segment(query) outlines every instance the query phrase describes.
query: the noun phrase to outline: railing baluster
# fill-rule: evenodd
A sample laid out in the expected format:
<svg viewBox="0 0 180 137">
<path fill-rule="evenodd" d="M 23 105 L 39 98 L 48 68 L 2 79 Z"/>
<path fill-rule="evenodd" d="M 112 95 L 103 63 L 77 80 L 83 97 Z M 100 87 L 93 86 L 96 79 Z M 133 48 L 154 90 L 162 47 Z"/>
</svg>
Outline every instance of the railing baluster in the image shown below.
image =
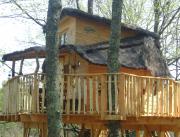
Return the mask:
<svg viewBox="0 0 180 137">
<path fill-rule="evenodd" d="M 66 114 L 70 114 L 70 96 L 71 86 L 70 79 L 71 81 L 71 76 L 69 76 L 71 75 L 67 76 L 67 89 L 66 102 L 67 100 L 66 109 Z M 75 86 L 76 88 L 76 84 L 75 82 Z"/>
<path fill-rule="evenodd" d="M 151 79 L 151 86 L 150 90 L 151 88 L 152 98 L 152 105 L 151 110 L 152 108 L 151 113 L 152 116 L 154 113 L 154 98 L 155 94 L 154 96 L 155 92 L 154 89 L 155 91 L 155 85 L 156 87 L 154 79 Z"/>
<path fill-rule="evenodd" d="M 141 114 L 144 115 L 145 113 L 145 89 L 146 91 L 145 83 L 145 79 L 142 78 L 141 81 L 141 94 L 142 98 L 141 105 Z"/>
<path fill-rule="evenodd" d="M 118 114 L 118 110 L 119 112 L 118 107 L 118 88 L 117 84 L 118 86 L 117 81 L 117 76 L 119 75 L 115 74 L 114 75 L 114 81 L 115 95 L 115 114 Z"/>
<path fill-rule="evenodd" d="M 72 92 L 72 104 L 73 112 L 75 115 L 76 109 L 76 94 L 78 91 L 77 87 L 75 85 L 72 90 L 73 94 Z M 76 84 L 77 80 L 77 77 L 74 77 L 74 81 Z"/>
<path fill-rule="evenodd" d="M 119 78 L 119 82 L 118 80 L 119 84 L 118 83 L 119 87 L 118 85 L 119 89 L 119 93 L 118 97 L 119 101 L 118 100 L 119 104 L 119 109 L 120 113 L 119 113 L 122 117 L 124 120 L 126 115 L 127 110 L 125 109 L 126 105 L 127 101 L 126 103 L 127 99 L 126 101 L 127 98 L 126 93 L 125 93 L 127 89 L 125 89 L 126 84 L 125 75 L 121 75 L 120 73 Z"/>
<path fill-rule="evenodd" d="M 169 111 L 169 80 L 166 80 L 166 117 L 168 115 Z"/>
<path fill-rule="evenodd" d="M 99 115 L 99 92 L 98 85 L 99 87 L 98 77 L 96 75 L 95 80 L 95 88 L 96 102 L 96 110 Z"/>
<path fill-rule="evenodd" d="M 159 114 L 164 115 L 164 104 L 165 106 L 164 101 L 164 80 L 161 80 L 161 85 L 160 83 L 161 87 L 160 85 L 161 91 L 161 96 L 160 101 L 161 99 L 160 107 L 161 113 Z"/>
<path fill-rule="evenodd" d="M 133 93 L 134 95 L 134 91 L 133 87 L 134 89 L 133 84 L 133 76 L 130 76 L 130 93 L 129 91 L 130 95 L 130 115 L 132 116 L 134 112 L 134 100 Z"/>
<path fill-rule="evenodd" d="M 108 108 L 110 115 L 112 112 L 112 95 L 111 92 L 112 94 L 111 89 L 112 84 L 111 86 L 112 82 L 111 79 L 111 75 L 108 75 L 108 82 L 107 80 L 108 84 L 108 102 L 109 108 Z"/>
<path fill-rule="evenodd" d="M 148 79 L 150 78 L 146 79 L 146 87 L 147 97 L 146 95 L 147 99 L 146 97 L 147 107 L 146 105 L 147 109 L 146 107 L 147 111 L 146 109 L 147 112 L 147 115 L 149 115 L 149 98 L 150 92 L 149 94 L 150 90 L 150 79 Z"/>
<path fill-rule="evenodd" d="M 138 112 L 138 102 L 139 98 L 138 93 L 138 87 L 139 85 L 137 77 L 134 77 L 134 91 L 135 89 L 134 93 L 135 97 L 134 95 L 135 104 L 135 108 L 134 106 L 135 110 L 134 108 L 135 112 L 134 114 L 137 118 Z"/>
<path fill-rule="evenodd" d="M 79 76 L 78 78 L 78 114 L 80 114 L 81 110 L 81 80 Z"/>
<path fill-rule="evenodd" d="M 141 84 L 141 78 L 139 77 L 137 77 L 138 86 L 137 91 L 137 101 L 138 99 L 137 105 L 137 109 L 138 113 L 137 111 L 137 117 L 139 117 L 141 112 L 141 107 L 142 97 L 142 93 L 141 89 L 142 85 L 141 86 L 142 82 Z"/>
<path fill-rule="evenodd" d="M 92 78 L 89 78 L 89 86 L 90 90 L 89 88 L 90 94 L 90 112 L 92 115 L 93 111 L 93 82 Z"/>
<path fill-rule="evenodd" d="M 169 82 L 169 116 L 172 116 L 173 114 L 173 106 L 172 108 L 173 102 L 174 90 L 174 86 L 172 81 L 170 79 Z"/>
<path fill-rule="evenodd" d="M 46 112 L 44 110 L 46 106 L 45 107 L 45 103 L 47 105 L 46 103 L 48 103 L 44 101 L 46 101 L 45 96 L 46 98 L 46 92 L 45 94 L 46 90 L 46 85 L 45 87 L 46 83 L 45 85 L 46 80 L 45 82 L 45 76 L 43 76 L 44 74 L 41 75 L 42 83 L 42 112 Z M 60 93 L 61 101 L 60 99 L 61 103 L 60 101 L 61 109 L 61 114 L 63 111 L 63 106 L 62 108 L 63 104 L 62 106 L 63 98 L 62 92 L 63 93 L 62 89 L 62 85 L 61 84 L 61 89 Z"/>
<path fill-rule="evenodd" d="M 156 107 L 155 114 L 158 115 L 159 113 L 159 108 L 160 110 L 159 105 L 159 94 L 161 93 L 160 88 L 160 80 L 158 79 L 157 78 L 156 83 L 155 93 L 156 95 Z"/>
<path fill-rule="evenodd" d="M 131 104 L 130 91 L 131 87 L 130 89 L 130 76 L 127 76 L 127 81 L 126 79 L 127 85 L 127 104 L 128 114 L 129 116 L 131 111 L 130 110 L 131 105 L 130 107 L 130 103 Z"/>
<path fill-rule="evenodd" d="M 85 77 L 84 78 L 84 114 L 86 114 L 87 108 L 87 81 Z"/>
<path fill-rule="evenodd" d="M 104 117 L 107 111 L 107 102 L 108 104 L 107 99 L 107 87 L 106 83 L 107 85 L 106 81 L 107 81 L 105 76 L 107 75 L 102 75 L 101 78 L 101 118 L 105 118 Z"/>
<path fill-rule="evenodd" d="M 177 83 L 174 82 L 174 116 L 178 115 L 177 114 L 177 96 L 178 98 L 177 89 Z"/>
<path fill-rule="evenodd" d="M 133 86 L 132 90 L 132 94 L 133 100 L 132 99 L 133 103 L 133 114 L 132 112 L 133 116 L 136 116 L 136 110 L 137 112 L 136 108 L 137 110 L 136 105 L 136 99 L 137 101 L 136 95 L 136 91 L 137 93 L 136 88 L 137 87 L 136 83 L 137 85 L 136 81 L 136 77 L 135 76 L 131 77 L 134 79 L 132 79 L 133 83 L 132 81 L 132 88 Z M 134 90 L 134 91 L 133 92 L 133 90 Z"/>
</svg>

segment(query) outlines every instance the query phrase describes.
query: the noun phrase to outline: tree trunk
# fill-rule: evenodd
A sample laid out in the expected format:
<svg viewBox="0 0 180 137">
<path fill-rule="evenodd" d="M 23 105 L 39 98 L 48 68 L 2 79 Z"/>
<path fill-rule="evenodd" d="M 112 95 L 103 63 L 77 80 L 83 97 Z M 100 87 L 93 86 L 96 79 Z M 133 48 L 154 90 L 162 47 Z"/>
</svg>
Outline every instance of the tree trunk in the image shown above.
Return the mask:
<svg viewBox="0 0 180 137">
<path fill-rule="evenodd" d="M 113 0 L 112 5 L 112 16 L 111 29 L 111 33 L 109 45 L 110 45 L 108 52 L 108 69 L 110 73 L 114 73 L 119 72 L 120 66 L 120 64 L 118 60 L 119 54 L 119 50 L 121 35 L 121 22 L 122 8 L 123 0 Z M 111 121 L 108 126 L 109 128 L 109 137 L 118 137 L 119 135 L 119 124 L 115 121 Z M 113 83 L 112 85 L 111 93 L 112 95 L 112 109 L 114 113 L 115 111 L 115 88 Z M 113 82 L 113 77 L 112 80 Z"/>
<path fill-rule="evenodd" d="M 155 0 L 153 1 L 154 5 L 154 32 L 158 34 L 159 34 L 159 30 L 160 16 L 160 0 Z M 160 46 L 159 39 L 155 39 L 155 43 L 158 48 L 160 49 Z"/>
<path fill-rule="evenodd" d="M 159 0 L 155 0 L 153 1 L 154 5 L 154 32 L 158 34 L 159 34 L 159 27 L 160 15 L 160 11 L 159 7 L 160 9 L 160 4 Z"/>
<path fill-rule="evenodd" d="M 88 12 L 89 14 L 93 14 L 93 0 L 88 0 Z"/>
<path fill-rule="evenodd" d="M 46 36 L 46 49 L 47 53 L 46 62 L 47 60 L 46 69 L 46 73 L 47 79 L 46 83 L 47 97 L 47 106 L 48 126 L 48 137 L 58 137 L 60 136 L 61 114 L 60 112 L 59 95 L 60 90 L 59 85 L 59 56 L 58 58 L 59 50 L 59 45 L 57 37 L 58 23 L 62 7 L 61 2 L 61 0 L 49 0 L 48 10 L 47 17 L 47 23 L 45 28 Z"/>
</svg>

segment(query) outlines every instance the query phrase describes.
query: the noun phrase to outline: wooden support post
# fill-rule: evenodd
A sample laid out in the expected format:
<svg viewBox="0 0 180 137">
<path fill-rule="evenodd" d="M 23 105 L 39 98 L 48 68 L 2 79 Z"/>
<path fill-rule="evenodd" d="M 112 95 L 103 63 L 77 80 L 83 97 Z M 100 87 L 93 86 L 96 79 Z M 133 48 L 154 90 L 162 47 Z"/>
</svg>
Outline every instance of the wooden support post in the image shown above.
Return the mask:
<svg viewBox="0 0 180 137">
<path fill-rule="evenodd" d="M 35 73 L 38 73 L 40 65 L 39 64 L 39 60 L 37 55 L 36 57 L 36 66 Z"/>
<path fill-rule="evenodd" d="M 165 137 L 165 132 L 163 131 L 159 131 L 158 136 L 159 137 Z"/>
<path fill-rule="evenodd" d="M 83 124 L 79 133 L 78 137 L 83 137 L 84 132 L 85 128 L 84 129 L 84 124 Z"/>
<path fill-rule="evenodd" d="M 23 67 L 24 59 L 22 59 L 20 64 L 19 75 L 23 75 L 23 71 L 22 73 Z"/>
<path fill-rule="evenodd" d="M 39 137 L 47 137 L 48 133 L 47 135 L 47 124 L 44 124 L 44 122 L 41 126 L 40 133 Z"/>
<path fill-rule="evenodd" d="M 174 137 L 180 137 L 180 132 L 178 131 L 177 131 L 174 133 Z"/>
<path fill-rule="evenodd" d="M 24 136 L 22 137 L 29 137 L 29 135 L 30 129 L 28 128 L 24 128 Z"/>
<path fill-rule="evenodd" d="M 136 137 L 140 137 L 140 130 L 136 130 Z"/>
<path fill-rule="evenodd" d="M 13 60 L 12 65 L 12 77 L 16 76 L 15 75 L 15 60 Z"/>
<path fill-rule="evenodd" d="M 143 137 L 151 137 L 150 131 L 147 129 L 146 130 L 145 128 Z"/>
</svg>

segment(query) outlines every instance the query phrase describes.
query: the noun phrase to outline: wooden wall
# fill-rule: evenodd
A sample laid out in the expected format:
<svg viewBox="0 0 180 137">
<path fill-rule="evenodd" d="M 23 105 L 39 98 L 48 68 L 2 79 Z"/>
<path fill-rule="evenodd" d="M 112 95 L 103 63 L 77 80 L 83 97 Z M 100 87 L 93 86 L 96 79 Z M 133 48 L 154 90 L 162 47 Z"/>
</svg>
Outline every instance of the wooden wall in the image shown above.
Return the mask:
<svg viewBox="0 0 180 137">
<path fill-rule="evenodd" d="M 66 32 L 67 36 L 68 44 L 74 44 L 75 42 L 75 37 L 76 33 L 75 35 L 76 29 L 76 18 L 74 17 L 67 16 L 65 17 L 60 21 L 59 26 L 58 32 L 59 36 L 59 37 L 64 33 Z"/>
<path fill-rule="evenodd" d="M 82 58 L 76 53 L 72 52 L 73 53 L 67 53 L 60 57 L 60 60 L 64 59 L 64 67 L 65 65 L 67 70 L 68 69 L 68 73 L 75 74 L 82 73 L 80 74 L 88 73 L 88 69 L 89 65 L 88 67 L 89 64 L 86 60 Z M 67 71 L 65 72 L 66 74 L 67 72 Z"/>
<path fill-rule="evenodd" d="M 79 55 L 78 54 L 73 52 L 74 53 L 70 53 L 64 54 L 64 57 L 60 57 L 62 58 L 60 60 L 64 59 L 64 65 L 69 65 L 69 73 L 81 74 L 92 73 L 90 74 L 95 73 L 107 73 L 108 71 L 107 67 L 103 65 L 99 65 L 93 64 L 84 59 Z M 132 74 L 143 76 L 152 76 L 151 72 L 149 70 L 143 69 L 137 69 L 124 67 L 120 67 L 122 68 L 118 71 L 121 72 Z"/>
<path fill-rule="evenodd" d="M 76 20 L 76 39 L 75 44 L 82 45 L 92 44 L 105 41 L 108 41 L 110 36 L 110 26 L 101 22 L 96 22 L 92 20 L 88 19 L 84 19 L 84 18 L 77 17 Z M 126 30 L 127 31 L 122 30 L 122 36 L 123 38 L 132 36 L 136 35 L 136 33 L 132 31 Z"/>
<path fill-rule="evenodd" d="M 120 72 L 132 74 L 143 76 L 152 76 L 151 72 L 149 70 L 143 69 L 137 69 L 124 67 L 120 67 L 122 68 L 118 71 Z M 89 64 L 88 68 L 90 69 L 88 69 L 89 71 L 87 72 L 92 73 L 107 73 L 108 71 L 106 66 L 101 65 Z"/>
<path fill-rule="evenodd" d="M 68 43 L 68 44 L 81 45 L 86 45 L 93 44 L 101 42 L 108 41 L 109 40 L 110 32 L 110 26 L 101 22 L 98 22 L 88 19 L 77 17 L 66 16 L 60 21 L 59 26 L 60 26 L 58 31 L 59 35 L 61 35 L 65 32 L 67 33 Z M 122 38 L 129 37 L 136 35 L 136 32 L 134 31 L 126 30 L 122 30 Z"/>
</svg>

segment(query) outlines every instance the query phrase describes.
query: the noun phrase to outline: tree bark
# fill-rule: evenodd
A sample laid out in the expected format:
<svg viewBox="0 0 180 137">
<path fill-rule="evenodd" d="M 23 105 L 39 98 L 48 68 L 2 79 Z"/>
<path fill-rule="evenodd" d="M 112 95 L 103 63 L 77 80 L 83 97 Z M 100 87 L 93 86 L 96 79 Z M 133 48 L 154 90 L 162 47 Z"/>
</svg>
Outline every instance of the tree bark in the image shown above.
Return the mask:
<svg viewBox="0 0 180 137">
<path fill-rule="evenodd" d="M 59 99 L 59 95 L 60 90 L 59 85 L 59 59 L 58 55 L 59 51 L 59 44 L 57 36 L 58 24 L 59 19 L 60 15 L 62 9 L 61 0 L 49 0 L 48 10 L 47 17 L 47 23 L 45 28 L 46 38 L 46 48 L 47 54 L 46 61 L 47 61 L 46 68 L 46 76 L 47 80 L 46 80 L 47 100 L 47 106 L 48 126 L 48 137 L 59 137 L 60 135 L 61 117 Z"/>
<path fill-rule="evenodd" d="M 88 0 L 88 12 L 89 14 L 93 14 L 93 0 Z"/>
<path fill-rule="evenodd" d="M 119 72 L 120 66 L 120 64 L 118 60 L 119 55 L 119 51 L 121 35 L 121 24 L 122 8 L 123 0 L 113 0 L 112 5 L 112 15 L 111 30 L 111 34 L 109 44 L 110 46 L 108 52 L 108 67 L 109 73 L 115 73 Z M 119 124 L 115 121 L 111 121 L 108 126 L 109 128 L 109 137 L 118 137 L 119 135 Z M 112 109 L 114 113 L 115 111 L 115 88 L 113 83 L 111 87 L 112 101 Z M 114 81 L 113 77 L 112 76 L 112 81 Z"/>
</svg>

